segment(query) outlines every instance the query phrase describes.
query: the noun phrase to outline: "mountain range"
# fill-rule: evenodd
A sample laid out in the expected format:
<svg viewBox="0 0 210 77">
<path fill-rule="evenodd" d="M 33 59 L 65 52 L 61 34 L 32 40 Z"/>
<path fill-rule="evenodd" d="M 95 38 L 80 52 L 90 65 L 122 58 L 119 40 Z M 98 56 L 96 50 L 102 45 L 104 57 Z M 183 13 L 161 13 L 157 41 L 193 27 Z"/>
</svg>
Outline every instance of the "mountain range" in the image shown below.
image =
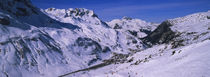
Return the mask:
<svg viewBox="0 0 210 77">
<path fill-rule="evenodd" d="M 107 22 L 101 20 L 94 11 L 83 8 L 55 9 L 57 8 L 40 9 L 36 7 L 28 0 L 5 0 L 0 2 L 0 73 L 0 77 L 206 77 L 210 76 L 210 25 L 210 11 L 196 13 L 182 17 L 166 20 L 161 23 L 153 23 L 138 19 L 128 17 L 124 17 L 121 19 L 117 19 Z"/>
</svg>

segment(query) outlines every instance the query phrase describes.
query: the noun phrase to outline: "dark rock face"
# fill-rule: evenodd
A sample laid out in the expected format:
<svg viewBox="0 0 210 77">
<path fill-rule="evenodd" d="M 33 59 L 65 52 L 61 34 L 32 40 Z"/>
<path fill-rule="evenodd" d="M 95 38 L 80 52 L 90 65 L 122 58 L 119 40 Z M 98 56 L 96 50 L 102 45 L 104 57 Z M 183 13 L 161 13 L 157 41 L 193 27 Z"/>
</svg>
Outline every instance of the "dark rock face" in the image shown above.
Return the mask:
<svg viewBox="0 0 210 77">
<path fill-rule="evenodd" d="M 116 23 L 113 29 L 122 29 L 122 27 L 117 24 Z"/>
<path fill-rule="evenodd" d="M 102 51 L 103 53 L 110 52 L 112 50 L 108 47 L 105 47 Z"/>
<path fill-rule="evenodd" d="M 156 28 L 158 29 L 156 29 L 147 36 L 144 38 L 143 39 L 144 42 L 148 42 L 152 44 L 158 44 L 167 43 L 175 37 L 175 32 L 173 32 L 170 28 L 170 26 L 173 26 L 167 21 L 166 21 L 162 23 Z"/>
<path fill-rule="evenodd" d="M 113 55 L 110 59 L 106 60 L 104 60 L 104 63 L 111 64 L 121 64 L 126 62 L 128 57 L 130 56 L 127 54 L 121 54 L 113 53 Z"/>
<path fill-rule="evenodd" d="M 210 19 L 210 16 L 207 16 L 207 19 Z"/>
<path fill-rule="evenodd" d="M 147 33 L 145 34 L 150 34 L 152 32 L 150 30 L 142 29 L 138 30 L 141 32 Z"/>
<path fill-rule="evenodd" d="M 95 14 L 93 14 L 92 17 L 94 17 L 98 18 L 99 17 Z"/>
<path fill-rule="evenodd" d="M 132 20 L 132 18 L 128 17 L 123 17 L 123 19 L 130 20 Z"/>
<path fill-rule="evenodd" d="M 7 1 L 9 0 L 3 0 L 5 1 L 0 1 L 0 9 L 4 11 L 8 12 L 17 16 L 26 16 L 34 14 L 38 14 L 38 12 L 37 8 L 35 8 L 32 4 L 30 0 L 13 0 Z M 21 7 L 18 5 L 23 5 Z M 14 10 L 11 10 L 12 9 Z"/>
<path fill-rule="evenodd" d="M 84 17 L 82 16 L 90 14 L 90 11 L 85 11 L 85 9 L 81 8 L 75 8 L 75 10 L 73 10 L 69 11 L 70 15 L 69 13 L 66 17 L 68 17 L 72 15 L 72 14 L 76 14 L 74 15 L 77 16 Z M 98 16 L 97 15 L 93 13 L 91 16 L 91 17 L 95 17 L 98 18 Z M 54 10 L 52 9 L 54 8 L 51 8 L 47 10 L 51 11 Z"/>
<path fill-rule="evenodd" d="M 29 12 L 27 12 L 26 8 L 19 8 L 18 6 L 17 10 L 19 11 L 16 11 L 16 16 L 28 16 L 29 14 Z"/>
<path fill-rule="evenodd" d="M 103 25 L 104 23 L 104 27 L 109 28 L 111 28 L 106 22 L 102 21 L 100 21 Z"/>
<path fill-rule="evenodd" d="M 4 18 L 0 18 L 0 24 L 5 25 L 9 25 L 10 23 L 9 17 L 2 17 Z"/>
<path fill-rule="evenodd" d="M 178 39 L 180 40 L 173 40 L 171 46 L 172 44 L 172 49 L 175 48 L 182 46 L 184 46 L 183 42 L 186 40 Z"/>
<path fill-rule="evenodd" d="M 138 32 L 136 31 L 132 31 L 128 30 L 129 33 L 134 36 L 137 37 Z"/>
</svg>

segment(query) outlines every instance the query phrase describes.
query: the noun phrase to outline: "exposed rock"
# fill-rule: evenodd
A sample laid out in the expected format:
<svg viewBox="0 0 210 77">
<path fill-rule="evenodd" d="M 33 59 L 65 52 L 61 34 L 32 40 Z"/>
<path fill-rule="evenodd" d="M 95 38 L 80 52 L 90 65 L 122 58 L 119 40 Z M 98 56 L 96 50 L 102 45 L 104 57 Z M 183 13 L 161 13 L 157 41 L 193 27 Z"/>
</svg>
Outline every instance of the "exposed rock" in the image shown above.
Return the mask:
<svg viewBox="0 0 210 77">
<path fill-rule="evenodd" d="M 92 17 L 94 17 L 98 18 L 99 17 L 95 14 L 93 14 Z"/>
<path fill-rule="evenodd" d="M 128 60 L 126 59 L 130 56 L 127 54 L 119 54 L 113 53 L 113 55 L 110 59 L 106 60 L 104 60 L 105 63 L 112 64 L 117 64 L 124 63 Z"/>
<path fill-rule="evenodd" d="M 207 19 L 210 19 L 210 16 L 207 16 Z"/>
<path fill-rule="evenodd" d="M 156 29 L 146 37 L 144 38 L 143 39 L 144 42 L 149 42 L 153 44 L 157 44 L 168 43 L 170 40 L 171 42 L 171 38 L 172 40 L 175 36 L 175 32 L 173 32 L 170 28 L 170 26 L 173 26 L 167 21 L 166 21 L 162 23 L 156 28 L 158 29 Z"/>
<path fill-rule="evenodd" d="M 182 46 L 184 46 L 183 42 L 186 40 L 173 40 L 171 44 L 172 45 L 172 49 L 175 48 Z"/>
<path fill-rule="evenodd" d="M 12 14 L 15 14 L 17 16 L 27 16 L 33 14 L 38 14 L 38 12 L 37 8 L 33 6 L 30 0 L 7 0 L 3 1 L 0 1 L 0 9 L 2 9 L 4 11 L 8 12 Z M 20 6 L 21 5 L 23 6 Z"/>
<path fill-rule="evenodd" d="M 29 13 L 26 8 L 18 8 L 17 7 L 18 11 L 16 11 L 16 16 L 28 16 L 29 14 Z"/>
<path fill-rule="evenodd" d="M 122 27 L 117 24 L 116 23 L 113 29 L 122 29 Z"/>
<path fill-rule="evenodd" d="M 1 18 L 0 19 L 0 24 L 5 25 L 9 25 L 10 23 L 9 17 L 3 17 Z"/>
<path fill-rule="evenodd" d="M 133 31 L 129 30 L 127 31 L 132 35 L 136 37 L 138 32 L 137 31 Z"/>
<path fill-rule="evenodd" d="M 107 52 L 110 52 L 112 50 L 108 47 L 106 47 L 101 51 L 105 53 Z"/>
<path fill-rule="evenodd" d="M 132 19 L 131 17 L 125 17 L 127 16 L 123 17 L 123 19 L 129 20 L 133 20 Z"/>
<path fill-rule="evenodd" d="M 150 34 L 152 32 L 150 30 L 142 29 L 140 29 L 140 32 L 143 32 L 147 34 Z"/>
</svg>

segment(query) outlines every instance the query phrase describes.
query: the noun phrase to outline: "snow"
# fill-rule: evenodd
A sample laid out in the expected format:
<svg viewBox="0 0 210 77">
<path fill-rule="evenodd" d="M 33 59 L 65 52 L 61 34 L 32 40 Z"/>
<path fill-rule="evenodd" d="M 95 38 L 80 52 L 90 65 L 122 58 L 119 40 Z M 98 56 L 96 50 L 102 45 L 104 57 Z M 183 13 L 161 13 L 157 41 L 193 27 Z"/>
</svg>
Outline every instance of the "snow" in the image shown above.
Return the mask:
<svg viewBox="0 0 210 77">
<path fill-rule="evenodd" d="M 173 24 L 173 26 L 171 26 L 171 29 L 178 33 L 182 33 L 181 35 L 175 38 L 176 39 L 184 39 L 184 42 L 188 42 L 183 46 L 173 49 L 172 48 L 172 44 L 166 44 L 156 45 L 152 47 L 136 53 L 129 57 L 128 60 L 133 59 L 133 60 L 134 61 L 125 63 L 119 64 L 113 64 L 108 66 L 102 67 L 99 69 L 92 70 L 85 72 L 76 73 L 72 75 L 68 75 L 74 77 L 76 76 L 87 77 L 141 77 L 192 77 L 206 77 L 210 75 L 210 69 L 208 66 L 210 65 L 210 61 L 208 57 L 210 56 L 209 48 L 210 44 L 209 38 L 210 38 L 209 30 L 207 29 L 209 26 L 209 20 L 205 18 L 200 17 L 202 18 L 200 20 L 196 20 L 198 16 L 201 13 L 196 13 L 188 16 L 192 17 L 192 20 L 188 18 L 188 20 L 182 21 L 186 18 L 178 18 L 169 20 L 169 22 Z M 174 24 L 172 23 L 176 20 L 177 21 L 181 21 L 183 22 L 178 22 Z M 192 39 L 196 37 L 196 36 L 200 36 L 196 39 Z M 191 32 L 195 32 L 197 33 L 189 34 Z M 197 30 L 193 30 L 193 28 L 197 28 Z M 204 14 L 208 13 L 209 14 L 208 12 L 204 12 Z M 127 47 L 125 46 L 121 46 L 125 48 Z M 207 16 L 202 16 L 205 17 Z M 185 25 L 182 24 L 184 23 Z M 190 26 L 188 27 L 185 26 Z M 124 36 L 119 36 L 122 37 Z"/>
<path fill-rule="evenodd" d="M 209 39 L 210 37 L 209 31 L 210 20 L 206 17 L 210 16 L 210 12 L 203 12 L 190 15 L 183 17 L 168 20 L 173 26 L 169 27 L 176 33 L 182 33 L 174 40 L 180 40 L 184 39 L 184 46 L 172 49 L 172 43 L 166 44 L 155 45 L 150 48 L 145 47 L 145 44 L 140 40 L 151 32 L 155 30 L 158 24 L 144 21 L 139 19 L 134 19 L 127 17 L 120 19 L 115 19 L 109 22 L 104 22 L 91 10 L 80 8 L 72 9 L 74 8 L 64 9 L 51 8 L 44 10 L 40 10 L 32 5 L 29 0 L 20 0 L 16 2 L 18 0 L 8 0 L 4 1 L 0 1 L 0 19 L 7 18 L 10 23 L 7 25 L 0 23 L 0 77 L 40 77 L 56 77 L 70 72 L 87 68 L 104 62 L 103 60 L 111 58 L 114 54 L 131 54 L 127 59 L 129 60 L 133 59 L 133 61 L 120 64 L 113 64 L 95 69 L 92 70 L 79 72 L 68 76 L 73 77 L 101 77 L 105 76 L 118 77 L 128 77 L 129 75 L 132 77 L 174 77 L 176 76 L 181 77 L 196 77 L 209 76 L 210 68 L 208 67 L 210 63 L 209 56 L 210 55 L 209 48 L 210 43 Z M 25 9 L 27 14 L 21 14 L 25 12 L 17 8 Z M 114 29 L 117 23 L 119 28 Z M 11 2 L 13 6 L 8 6 Z M 16 14 L 17 11 L 20 14 Z"/>
<path fill-rule="evenodd" d="M 149 55 L 154 55 L 151 59 L 147 59 L 149 60 L 146 62 L 141 63 L 137 65 L 131 65 L 133 62 L 131 63 L 120 64 L 112 65 L 85 73 L 92 77 L 117 77 L 130 77 L 128 76 L 135 77 L 181 77 L 208 77 L 210 74 L 210 69 L 208 66 L 210 65 L 210 61 L 209 59 L 210 53 L 209 51 L 210 41 L 208 40 L 205 41 L 200 43 L 198 43 L 183 47 L 184 48 L 173 49 L 177 51 L 174 55 L 171 55 L 172 50 L 170 49 L 168 49 L 164 50 L 163 55 L 156 55 L 153 54 L 156 53 L 157 54 L 158 51 L 156 50 L 163 48 L 167 45 L 157 46 L 156 46 L 140 52 L 131 57 L 135 58 L 134 62 L 139 60 L 137 59 L 142 59 Z M 94 72 L 97 71 L 97 73 Z M 177 52 L 180 51 L 182 52 Z"/>
<path fill-rule="evenodd" d="M 138 39 L 141 38 L 142 38 L 146 36 L 155 29 L 158 25 L 157 23 L 152 23 L 144 21 L 140 19 L 133 19 L 128 17 L 124 17 L 121 19 L 115 19 L 109 22 L 107 22 L 109 26 L 110 26 L 117 31 L 118 40 L 118 44 L 123 48 L 127 50 L 123 50 L 124 52 L 126 51 L 130 51 L 129 53 L 134 51 L 135 52 L 139 50 L 141 50 L 145 48 L 144 45 L 143 45 L 141 40 Z M 135 42 L 136 40 L 136 44 Z"/>
<path fill-rule="evenodd" d="M 115 45 L 113 44 L 117 41 L 114 40 L 116 35 L 115 31 L 111 29 L 106 25 L 108 24 L 103 23 L 99 18 L 95 17 L 92 16 L 95 15 L 93 11 L 91 10 L 86 9 L 82 8 L 78 8 L 74 9 L 73 8 L 65 9 L 60 9 L 50 8 L 42 11 L 48 15 L 52 18 L 59 21 L 66 23 L 70 23 L 78 26 L 82 28 L 81 29 L 80 31 L 86 36 L 91 38 L 97 41 L 99 41 L 99 39 L 103 46 L 104 45 Z M 52 9 L 54 10 L 51 10 Z"/>
<path fill-rule="evenodd" d="M 174 31 L 185 32 L 183 31 L 190 32 L 196 32 L 207 31 L 208 28 L 210 23 L 209 19 L 206 17 L 210 16 L 210 12 L 202 12 L 193 14 L 183 17 L 181 17 L 173 19 L 169 19 L 169 22 L 173 24 L 175 26 L 172 26 L 172 28 Z M 189 24 L 190 23 L 192 24 Z"/>
<path fill-rule="evenodd" d="M 65 23 L 69 23 L 80 26 L 81 28 L 81 32 L 85 34 L 85 36 L 89 37 L 94 40 L 99 42 L 101 45 L 110 46 L 112 47 L 112 51 L 118 53 L 125 53 L 123 54 L 132 53 L 128 50 L 131 49 L 137 49 L 136 47 L 142 46 L 143 47 L 141 43 L 140 43 L 137 45 L 130 44 L 130 46 L 127 45 L 127 43 L 131 43 L 133 41 L 127 39 L 130 38 L 134 40 L 137 40 L 137 42 L 141 42 L 137 38 L 130 34 L 130 32 L 128 30 L 134 31 L 133 30 L 138 32 L 137 34 L 139 38 L 144 37 L 148 35 L 143 32 L 140 32 L 139 29 L 144 29 L 150 31 L 154 30 L 156 28 L 157 24 L 153 23 L 148 23 L 145 21 L 139 19 L 127 20 L 125 16 L 122 20 L 116 19 L 110 22 L 107 22 L 107 24 L 99 19 L 99 18 L 92 15 L 97 15 L 91 10 L 90 10 L 83 8 L 78 8 L 72 9 L 74 8 L 64 9 L 49 8 L 47 9 L 42 11 L 49 16 L 54 19 Z M 122 28 L 124 29 L 117 30 L 114 30 L 113 27 L 117 22 L 120 26 L 127 26 Z"/>
<path fill-rule="evenodd" d="M 62 23 L 51 18 L 44 14 L 36 8 L 32 8 L 24 4 L 25 0 L 21 1 L 14 5 L 19 5 L 20 3 L 22 8 L 33 9 L 39 14 L 31 14 L 28 16 L 20 16 L 18 17 L 9 12 L 4 9 L 0 9 L 0 17 L 9 17 L 10 25 L 4 25 L 0 24 L 0 56 L 0 73 L 1 77 L 12 76 L 23 77 L 27 77 L 30 75 L 34 75 L 34 77 L 40 76 L 47 77 L 51 77 L 60 75 L 74 70 L 78 70 L 84 68 L 89 67 L 88 62 L 96 58 L 96 55 L 103 59 L 107 57 L 111 54 L 109 51 L 103 55 L 101 53 L 105 46 L 100 44 L 98 45 L 95 43 L 89 43 L 93 45 L 85 47 L 73 46 L 76 44 L 76 40 L 80 37 L 89 38 L 80 30 L 79 26 L 68 23 Z M 101 50 L 95 50 L 94 46 L 102 46 Z M 7 5 L 8 1 L 2 1 L 5 3 L 3 6 Z M 83 55 L 78 56 L 75 52 Z M 11 6 L 6 9 L 13 9 Z M 93 51 L 98 53 L 91 54 Z M 28 12 L 32 12 L 30 9 Z M 87 41 L 83 43 L 88 43 Z M 79 50 L 80 48 L 83 52 Z M 13 6 L 18 7 L 20 6 Z M 82 53 L 85 52 L 85 54 Z M 18 10 L 13 10 L 16 11 Z"/>
</svg>

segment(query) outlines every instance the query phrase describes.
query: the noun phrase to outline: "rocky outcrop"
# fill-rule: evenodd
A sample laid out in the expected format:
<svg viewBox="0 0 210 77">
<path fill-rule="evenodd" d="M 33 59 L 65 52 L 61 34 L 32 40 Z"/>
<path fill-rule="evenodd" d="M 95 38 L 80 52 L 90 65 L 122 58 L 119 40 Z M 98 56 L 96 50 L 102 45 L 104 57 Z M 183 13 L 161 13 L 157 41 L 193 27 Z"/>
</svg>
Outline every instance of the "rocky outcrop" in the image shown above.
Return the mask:
<svg viewBox="0 0 210 77">
<path fill-rule="evenodd" d="M 147 36 L 144 38 L 143 39 L 143 40 L 146 44 L 148 42 L 152 44 L 156 44 L 169 43 L 167 42 L 171 41 L 171 38 L 172 40 L 175 36 L 175 32 L 173 32 L 170 28 L 170 26 L 172 26 L 168 21 L 164 21 L 164 22 L 160 24 L 157 28 L 158 29 L 156 29 Z"/>
<path fill-rule="evenodd" d="M 4 16 L 0 16 L 0 24 L 5 25 L 9 25 L 10 23 L 9 17 Z"/>
<path fill-rule="evenodd" d="M 210 16 L 207 16 L 207 19 L 210 19 Z"/>
</svg>

